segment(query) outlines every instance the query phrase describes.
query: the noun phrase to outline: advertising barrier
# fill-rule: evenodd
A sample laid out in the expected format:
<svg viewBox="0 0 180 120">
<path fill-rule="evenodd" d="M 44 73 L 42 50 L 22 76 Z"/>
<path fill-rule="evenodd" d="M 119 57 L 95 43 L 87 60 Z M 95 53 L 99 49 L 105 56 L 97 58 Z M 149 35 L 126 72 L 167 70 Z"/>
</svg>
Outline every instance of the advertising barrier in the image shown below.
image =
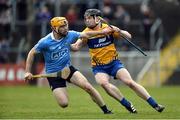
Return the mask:
<svg viewBox="0 0 180 120">
<path fill-rule="evenodd" d="M 10 64 L 0 64 L 0 86 L 5 85 L 25 85 L 26 83 L 25 84 L 24 80 L 25 66 L 24 65 Z M 36 73 L 40 73 L 42 71 L 43 67 L 43 65 L 42 64 L 38 64 L 36 67 Z"/>
</svg>

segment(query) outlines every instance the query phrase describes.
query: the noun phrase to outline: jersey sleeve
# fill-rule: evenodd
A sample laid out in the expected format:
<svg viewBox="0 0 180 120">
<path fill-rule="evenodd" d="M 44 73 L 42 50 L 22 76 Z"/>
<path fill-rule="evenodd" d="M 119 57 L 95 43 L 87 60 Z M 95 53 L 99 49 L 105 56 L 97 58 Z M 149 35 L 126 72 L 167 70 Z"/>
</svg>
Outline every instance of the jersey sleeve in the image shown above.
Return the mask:
<svg viewBox="0 0 180 120">
<path fill-rule="evenodd" d="M 43 51 L 45 47 L 45 41 L 42 39 L 38 41 L 38 42 L 34 47 L 37 53 L 38 52 L 39 53 Z"/>
<path fill-rule="evenodd" d="M 80 36 L 80 32 L 74 31 L 70 31 L 70 35 L 71 39 L 69 39 L 70 41 L 70 43 L 74 43 L 76 40 L 77 42 L 77 40 Z"/>
</svg>

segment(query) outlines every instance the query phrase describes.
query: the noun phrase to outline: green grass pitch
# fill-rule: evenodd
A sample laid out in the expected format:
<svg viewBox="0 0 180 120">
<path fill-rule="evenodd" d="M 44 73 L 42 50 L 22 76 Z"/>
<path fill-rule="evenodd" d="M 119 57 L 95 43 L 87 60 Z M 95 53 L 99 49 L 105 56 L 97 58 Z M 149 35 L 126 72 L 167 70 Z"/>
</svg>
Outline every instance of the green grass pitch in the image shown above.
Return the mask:
<svg viewBox="0 0 180 120">
<path fill-rule="evenodd" d="M 156 88 L 146 88 L 149 92 L 159 103 L 164 104 L 166 108 L 164 112 L 160 113 L 157 112 L 153 109 L 144 101 L 137 96 L 132 90 L 125 86 L 119 86 L 120 90 L 124 94 L 126 98 L 132 102 L 138 111 L 138 114 L 131 114 L 123 107 L 120 104 L 105 93 L 102 88 L 96 87 L 103 97 L 109 108 L 113 110 L 114 114 L 108 115 L 104 115 L 101 111 L 99 107 L 90 99 L 89 95 L 82 90 L 74 86 L 69 86 L 68 88 L 69 100 L 69 104 L 68 108 L 63 109 L 58 106 L 54 98 L 51 93 L 51 90 L 47 87 L 40 88 L 36 87 L 23 86 L 19 87 L 0 87 L 0 119 L 10 119 L 14 118 L 19 119 L 180 119 L 180 97 L 179 93 L 180 89 L 180 86 L 168 86 Z"/>
</svg>

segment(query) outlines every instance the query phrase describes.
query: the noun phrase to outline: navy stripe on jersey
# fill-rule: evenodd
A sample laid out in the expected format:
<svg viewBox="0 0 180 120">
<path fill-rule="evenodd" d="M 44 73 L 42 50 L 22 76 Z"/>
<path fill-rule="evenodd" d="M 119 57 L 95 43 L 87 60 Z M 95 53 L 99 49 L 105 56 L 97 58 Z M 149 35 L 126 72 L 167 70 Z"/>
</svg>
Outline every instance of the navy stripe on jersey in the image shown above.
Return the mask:
<svg viewBox="0 0 180 120">
<path fill-rule="evenodd" d="M 112 35 L 106 35 L 108 36 L 93 38 L 88 40 L 87 45 L 88 43 L 89 48 L 93 49 L 98 48 L 104 47 L 109 45 L 112 44 L 114 39 Z"/>
</svg>

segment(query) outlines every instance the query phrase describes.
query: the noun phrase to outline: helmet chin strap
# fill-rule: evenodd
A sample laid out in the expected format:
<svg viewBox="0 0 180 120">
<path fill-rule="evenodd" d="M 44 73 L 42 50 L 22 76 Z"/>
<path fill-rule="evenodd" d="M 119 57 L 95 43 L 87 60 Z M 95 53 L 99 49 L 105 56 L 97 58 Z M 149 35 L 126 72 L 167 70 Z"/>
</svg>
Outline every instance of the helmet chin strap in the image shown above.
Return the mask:
<svg viewBox="0 0 180 120">
<path fill-rule="evenodd" d="M 51 28 L 55 33 L 59 34 L 59 32 L 54 29 L 56 28 L 51 27 Z"/>
<path fill-rule="evenodd" d="M 95 15 L 94 17 L 96 25 L 97 26 L 100 22 L 100 20 L 97 21 L 97 17 Z"/>
</svg>

